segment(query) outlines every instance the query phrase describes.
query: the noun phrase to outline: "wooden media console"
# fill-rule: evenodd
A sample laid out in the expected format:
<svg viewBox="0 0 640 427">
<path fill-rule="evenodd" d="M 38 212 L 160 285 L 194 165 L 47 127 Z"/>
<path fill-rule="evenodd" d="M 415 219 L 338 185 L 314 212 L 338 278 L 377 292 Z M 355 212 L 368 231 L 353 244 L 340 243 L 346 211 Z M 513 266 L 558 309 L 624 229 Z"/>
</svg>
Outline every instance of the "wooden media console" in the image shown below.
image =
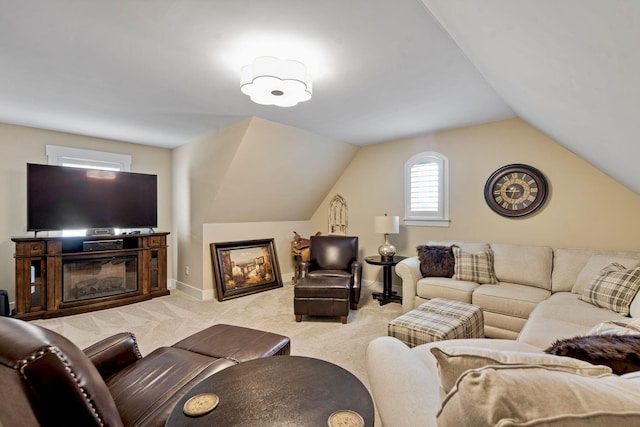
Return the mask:
<svg viewBox="0 0 640 427">
<path fill-rule="evenodd" d="M 15 317 L 25 319 L 47 318 L 74 314 L 119 306 L 150 299 L 157 296 L 167 295 L 167 232 L 130 234 L 108 236 L 64 237 L 13 237 L 16 246 L 15 257 Z"/>
</svg>

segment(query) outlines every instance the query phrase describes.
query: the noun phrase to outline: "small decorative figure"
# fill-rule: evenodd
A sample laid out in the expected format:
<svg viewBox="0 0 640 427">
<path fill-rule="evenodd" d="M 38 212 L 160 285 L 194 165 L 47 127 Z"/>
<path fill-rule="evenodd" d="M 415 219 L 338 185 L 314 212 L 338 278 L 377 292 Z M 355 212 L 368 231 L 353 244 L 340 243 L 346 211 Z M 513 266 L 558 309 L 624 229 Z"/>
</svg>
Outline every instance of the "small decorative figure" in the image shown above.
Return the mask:
<svg viewBox="0 0 640 427">
<path fill-rule="evenodd" d="M 295 231 L 293 231 L 294 235 L 293 241 L 291 243 L 291 254 L 294 259 L 295 266 L 293 282 L 296 283 L 299 278 L 298 275 L 298 267 L 301 261 L 309 261 L 309 253 L 310 239 L 303 238 Z M 321 232 L 318 232 L 314 235 L 318 236 L 321 235 Z"/>
</svg>

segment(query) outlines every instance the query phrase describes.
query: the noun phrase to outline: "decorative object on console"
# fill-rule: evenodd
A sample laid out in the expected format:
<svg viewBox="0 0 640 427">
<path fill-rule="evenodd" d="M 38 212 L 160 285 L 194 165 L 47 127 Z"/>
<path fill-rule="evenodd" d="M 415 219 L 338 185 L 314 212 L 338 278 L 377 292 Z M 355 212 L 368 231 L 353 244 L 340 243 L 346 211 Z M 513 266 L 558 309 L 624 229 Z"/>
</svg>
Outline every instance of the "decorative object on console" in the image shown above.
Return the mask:
<svg viewBox="0 0 640 427">
<path fill-rule="evenodd" d="M 547 198 L 548 188 L 547 182 L 543 174 L 532 166 L 521 164 L 511 164 L 502 167 L 495 171 L 487 180 L 484 189 L 485 201 L 492 210 L 505 217 L 520 217 L 531 214 L 542 207 Z"/>
<path fill-rule="evenodd" d="M 374 227 L 375 233 L 384 234 L 385 242 L 378 249 L 380 256 L 384 259 L 390 259 L 396 254 L 396 248 L 389 242 L 388 237 L 389 234 L 399 234 L 399 216 L 388 216 L 386 214 L 383 216 L 374 216 Z"/>
<path fill-rule="evenodd" d="M 631 372 L 640 371 L 640 335 L 594 335 L 590 336 L 580 336 L 556 341 L 544 352 L 554 355 L 571 357 L 577 359 L 596 365 L 602 365 L 609 366 L 615 374 L 620 375 Z"/>
<path fill-rule="evenodd" d="M 417 247 L 417 252 L 420 263 L 420 270 L 423 277 L 446 277 L 451 278 L 454 274 L 455 260 L 451 246 L 439 246 L 421 245 Z"/>
<path fill-rule="evenodd" d="M 285 60 L 268 56 L 255 58 L 252 64 L 244 66 L 241 70 L 240 88 L 243 93 L 249 96 L 253 102 L 263 105 L 273 105 L 283 107 L 291 107 L 296 105 L 300 102 L 308 101 L 312 95 L 312 86 L 311 77 L 308 73 L 305 65 L 299 61 Z"/>
<path fill-rule="evenodd" d="M 216 284 L 217 298 L 221 301 L 283 286 L 273 237 L 269 239 L 229 242 L 211 243 L 210 247 L 213 264 L 214 280 Z"/>
</svg>

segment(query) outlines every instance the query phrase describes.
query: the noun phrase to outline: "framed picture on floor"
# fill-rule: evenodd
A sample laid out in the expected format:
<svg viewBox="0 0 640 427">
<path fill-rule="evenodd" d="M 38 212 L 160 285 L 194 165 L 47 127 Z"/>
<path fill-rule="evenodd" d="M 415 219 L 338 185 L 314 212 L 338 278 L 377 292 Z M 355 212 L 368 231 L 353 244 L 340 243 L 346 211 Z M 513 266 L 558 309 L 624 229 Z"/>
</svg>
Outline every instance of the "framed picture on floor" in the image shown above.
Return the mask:
<svg viewBox="0 0 640 427">
<path fill-rule="evenodd" d="M 222 301 L 280 287 L 283 286 L 273 237 L 269 239 L 214 243 L 210 244 L 213 267 L 214 280 L 216 287 L 218 300 Z"/>
</svg>

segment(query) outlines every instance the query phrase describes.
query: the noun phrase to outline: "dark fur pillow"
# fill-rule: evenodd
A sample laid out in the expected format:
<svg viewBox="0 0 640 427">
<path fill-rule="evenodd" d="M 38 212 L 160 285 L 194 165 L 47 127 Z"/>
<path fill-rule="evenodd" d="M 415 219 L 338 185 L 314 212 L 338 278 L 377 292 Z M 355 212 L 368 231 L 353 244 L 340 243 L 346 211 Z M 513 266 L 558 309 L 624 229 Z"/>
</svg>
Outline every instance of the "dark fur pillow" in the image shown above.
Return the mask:
<svg viewBox="0 0 640 427">
<path fill-rule="evenodd" d="M 585 361 L 593 364 L 609 366 L 615 374 L 619 375 L 640 370 L 640 335 L 595 335 L 591 336 L 582 336 L 555 341 L 545 352 L 550 354 L 570 357 Z"/>
<path fill-rule="evenodd" d="M 455 259 L 451 247 L 445 246 L 435 246 L 421 245 L 417 247 L 418 256 L 420 261 L 420 269 L 423 277 L 453 277 L 454 271 Z"/>
</svg>

